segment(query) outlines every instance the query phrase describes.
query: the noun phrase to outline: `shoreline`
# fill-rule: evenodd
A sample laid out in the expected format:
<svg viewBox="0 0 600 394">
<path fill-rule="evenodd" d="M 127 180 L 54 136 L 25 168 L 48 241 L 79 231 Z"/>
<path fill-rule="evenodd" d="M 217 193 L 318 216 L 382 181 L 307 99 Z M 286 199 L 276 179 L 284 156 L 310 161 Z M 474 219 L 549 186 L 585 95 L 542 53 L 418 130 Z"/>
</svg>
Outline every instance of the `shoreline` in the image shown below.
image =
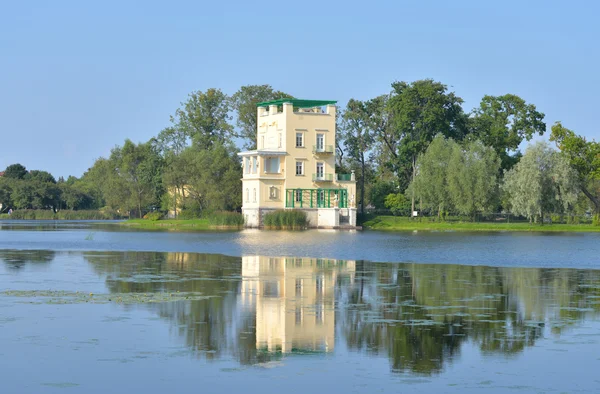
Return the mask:
<svg viewBox="0 0 600 394">
<path fill-rule="evenodd" d="M 362 223 L 363 228 L 367 230 L 386 231 L 386 232 L 417 231 L 476 232 L 544 232 L 548 233 L 565 232 L 582 232 L 595 233 L 600 232 L 600 226 L 595 226 L 591 224 L 531 224 L 527 222 L 505 223 L 447 221 L 445 222 L 431 222 L 428 217 L 422 221 L 417 220 L 413 221 L 406 217 L 384 216 L 376 216 L 370 218 Z"/>
</svg>

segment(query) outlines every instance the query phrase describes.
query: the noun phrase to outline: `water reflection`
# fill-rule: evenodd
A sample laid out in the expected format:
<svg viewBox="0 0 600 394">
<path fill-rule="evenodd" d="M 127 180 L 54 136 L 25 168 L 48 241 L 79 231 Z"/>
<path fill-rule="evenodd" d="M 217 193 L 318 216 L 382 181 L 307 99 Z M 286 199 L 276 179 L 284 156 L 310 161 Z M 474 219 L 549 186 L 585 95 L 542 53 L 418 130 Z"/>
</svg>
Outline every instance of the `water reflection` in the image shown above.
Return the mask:
<svg viewBox="0 0 600 394">
<path fill-rule="evenodd" d="M 598 319 L 600 308 L 600 271 L 567 269 L 509 268 L 453 265 L 372 263 L 368 262 L 303 258 L 248 256 L 242 258 L 190 253 L 146 253 L 97 252 L 83 254 L 95 271 L 104 276 L 108 288 L 112 293 L 198 292 L 210 298 L 145 305 L 171 324 L 173 330 L 198 356 L 209 359 L 233 357 L 243 364 L 255 364 L 283 357 L 289 353 L 333 352 L 338 347 L 389 358 L 392 371 L 436 374 L 459 356 L 463 343 L 473 343 L 484 353 L 508 356 L 519 353 L 546 337 L 561 335 L 567 329 L 587 319 Z"/>
<path fill-rule="evenodd" d="M 51 262 L 55 257 L 55 252 L 50 250 L 33 250 L 29 251 L 7 250 L 0 249 L 0 260 L 10 268 L 13 269 L 18 269 L 22 268 L 29 263 L 35 264 Z"/>
</svg>

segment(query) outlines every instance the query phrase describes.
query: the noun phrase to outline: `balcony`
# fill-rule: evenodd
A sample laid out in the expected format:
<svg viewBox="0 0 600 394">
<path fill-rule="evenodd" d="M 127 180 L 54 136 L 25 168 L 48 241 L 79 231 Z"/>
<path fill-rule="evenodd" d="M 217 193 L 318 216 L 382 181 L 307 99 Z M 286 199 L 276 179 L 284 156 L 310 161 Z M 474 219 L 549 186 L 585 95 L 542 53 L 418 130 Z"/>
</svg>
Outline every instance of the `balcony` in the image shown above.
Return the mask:
<svg viewBox="0 0 600 394">
<path fill-rule="evenodd" d="M 334 152 L 334 148 L 333 145 L 313 145 L 313 149 L 312 152 L 315 153 L 325 153 L 330 154 Z"/>
<path fill-rule="evenodd" d="M 313 173 L 312 177 L 312 181 L 315 182 L 332 182 L 333 180 L 333 174 L 325 174 Z"/>
<path fill-rule="evenodd" d="M 352 174 L 337 174 L 337 180 L 340 181 L 353 181 L 352 176 Z"/>
</svg>

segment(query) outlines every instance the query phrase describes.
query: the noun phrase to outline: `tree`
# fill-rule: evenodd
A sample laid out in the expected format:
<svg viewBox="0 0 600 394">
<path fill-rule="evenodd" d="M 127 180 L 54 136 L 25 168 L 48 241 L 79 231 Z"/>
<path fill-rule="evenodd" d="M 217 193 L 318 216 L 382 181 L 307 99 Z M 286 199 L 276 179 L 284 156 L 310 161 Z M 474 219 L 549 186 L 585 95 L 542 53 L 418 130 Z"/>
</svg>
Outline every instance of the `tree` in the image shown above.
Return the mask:
<svg viewBox="0 0 600 394">
<path fill-rule="evenodd" d="M 552 127 L 550 140 L 555 141 L 558 148 L 567 159 L 570 165 L 574 170 L 580 183 L 581 190 L 594 206 L 596 222 L 600 216 L 600 187 L 598 186 L 600 179 L 600 143 L 593 141 L 587 141 L 584 137 L 577 135 L 571 130 L 564 127 L 560 122 L 556 122 Z"/>
<path fill-rule="evenodd" d="M 257 143 L 256 137 L 257 133 L 257 103 L 286 98 L 294 98 L 290 95 L 280 91 L 276 91 L 269 85 L 247 85 L 240 88 L 231 98 L 232 107 L 237 113 L 237 119 L 236 123 L 239 130 L 237 136 L 245 140 L 245 148 L 250 149 L 256 149 Z"/>
<path fill-rule="evenodd" d="M 438 134 L 431 143 L 424 154 L 421 154 L 417 160 L 417 171 L 416 176 L 411 184 L 410 189 L 422 202 L 425 208 L 430 208 L 438 211 L 438 219 L 442 219 L 442 212 L 451 205 L 448 184 L 448 165 L 454 149 L 457 149 L 457 144 L 451 139 L 446 139 L 442 134 Z"/>
<path fill-rule="evenodd" d="M 478 108 L 474 110 L 470 119 L 471 138 L 482 141 L 484 145 L 493 147 L 502 161 L 502 169 L 508 170 L 518 161 L 520 154 L 517 150 L 524 138 L 528 141 L 536 134 L 542 135 L 546 130 L 546 126 L 543 120 L 545 115 L 537 111 L 535 105 L 527 103 L 517 95 L 507 94 L 502 96 L 484 96 Z M 512 157 L 509 152 L 516 152 Z"/>
<path fill-rule="evenodd" d="M 34 170 L 33 170 L 29 172 L 28 176 L 26 176 L 27 179 L 36 180 L 42 182 L 46 182 L 55 184 L 57 183 L 55 179 L 51 174 L 46 171 Z"/>
<path fill-rule="evenodd" d="M 360 185 L 360 211 L 364 214 L 365 186 L 365 182 L 366 170 L 368 163 L 366 159 L 369 151 L 372 147 L 374 140 L 373 135 L 369 127 L 365 103 L 354 99 L 350 99 L 344 112 L 342 124 L 342 133 L 344 142 L 349 158 L 355 161 L 359 164 L 361 173 L 359 181 Z"/>
<path fill-rule="evenodd" d="M 527 217 L 531 220 L 541 219 L 543 225 L 545 214 L 555 213 L 564 211 L 576 203 L 578 198 L 577 177 L 574 171 L 569 165 L 568 160 L 552 149 L 543 141 L 530 146 L 520 161 L 505 175 L 503 187 L 504 192 L 508 194 L 508 199 L 513 213 Z"/>
<path fill-rule="evenodd" d="M 191 139 L 193 145 L 200 149 L 208 149 L 217 143 L 222 144 L 229 142 L 232 136 L 233 128 L 229 121 L 231 118 L 229 114 L 231 108 L 229 98 L 219 89 L 210 88 L 205 92 L 199 91 L 193 92 L 188 96 L 188 100 L 176 112 L 174 117 L 171 117 L 171 121 L 174 125 L 173 133 L 177 135 L 176 140 L 180 141 L 183 137 Z"/>
<path fill-rule="evenodd" d="M 440 133 L 456 140 L 462 140 L 466 129 L 465 125 L 466 119 L 461 106 L 463 100 L 452 92 L 447 92 L 447 86 L 429 79 L 412 82 L 396 82 L 392 84 L 393 90 L 388 105 L 390 120 L 389 128 L 380 135 L 394 162 L 394 167 L 399 177 L 400 184 L 406 187 L 410 181 L 414 180 L 417 171 L 416 162 L 419 155 L 425 151 L 436 134 Z M 414 212 L 414 195 L 411 195 L 411 208 Z"/>
<path fill-rule="evenodd" d="M 26 168 L 22 165 L 18 163 L 17 164 L 13 164 L 8 166 L 5 170 L 3 176 L 7 178 L 16 179 L 22 179 L 26 176 L 27 172 Z"/>
<path fill-rule="evenodd" d="M 187 199 L 188 208 L 192 202 L 198 211 L 233 210 L 241 207 L 242 189 L 240 179 L 242 175 L 242 169 L 235 150 L 228 146 L 216 144 L 210 149 L 197 151 L 192 148 L 186 149 L 182 154 L 186 162 L 187 180 L 186 188 L 188 192 Z"/>
<path fill-rule="evenodd" d="M 500 167 L 500 160 L 492 147 L 485 147 L 481 141 L 471 141 L 464 146 L 454 144 L 448 165 L 448 191 L 450 199 L 454 207 L 460 214 L 469 215 L 475 219 L 476 213 L 489 211 L 495 208 L 497 203 L 498 187 L 498 178 Z"/>
<path fill-rule="evenodd" d="M 127 139 L 122 148 L 116 149 L 114 153 L 118 159 L 117 173 L 123 178 L 130 192 L 130 196 L 133 200 L 138 211 L 139 217 L 142 217 L 142 207 L 147 207 L 151 205 L 158 205 L 162 192 L 161 175 L 162 177 L 162 160 L 157 151 L 150 142 L 137 145 Z"/>
</svg>

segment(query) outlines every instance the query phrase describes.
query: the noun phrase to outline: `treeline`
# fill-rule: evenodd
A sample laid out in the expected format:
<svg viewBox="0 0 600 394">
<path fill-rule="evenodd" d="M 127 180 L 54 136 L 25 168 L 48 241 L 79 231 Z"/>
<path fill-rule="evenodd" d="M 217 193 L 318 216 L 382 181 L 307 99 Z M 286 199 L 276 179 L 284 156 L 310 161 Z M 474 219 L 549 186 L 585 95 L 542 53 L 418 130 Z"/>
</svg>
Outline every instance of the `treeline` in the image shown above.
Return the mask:
<svg viewBox="0 0 600 394">
<path fill-rule="evenodd" d="M 464 110 L 463 100 L 442 83 L 427 79 L 413 82 L 394 82 L 389 92 L 365 101 L 350 99 L 345 108 L 337 109 L 336 172 L 357 172 L 359 209 L 389 209 L 396 214 L 410 215 L 414 210 L 442 218 L 454 214 L 474 217 L 480 213 L 504 211 L 538 220 L 550 214 L 577 215 L 600 212 L 600 144 L 586 139 L 556 123 L 550 137 L 560 151 L 555 151 L 547 145 L 535 145 L 524 156 L 519 150 L 520 144 L 546 132 L 543 114 L 532 104 L 515 95 L 484 96 L 477 108 Z M 216 88 L 192 92 L 170 118 L 170 125 L 146 142 L 136 144 L 129 140 L 114 148 L 108 158 L 99 158 L 80 179 L 72 177 L 54 183 L 51 175 L 43 171 L 25 171 L 21 177 L 3 176 L 0 185 L 0 203 L 16 209 L 106 209 L 128 216 L 142 216 L 149 212 L 176 212 L 185 217 L 194 217 L 217 210 L 238 210 L 241 206 L 241 167 L 237 148 L 256 149 L 257 103 L 292 96 L 266 85 L 248 85 L 229 96 Z"/>
<path fill-rule="evenodd" d="M 467 112 L 462 106 L 463 100 L 441 83 L 431 80 L 421 80 L 410 83 L 394 82 L 390 92 L 366 101 L 351 99 L 340 117 L 337 153 L 338 166 L 345 170 L 354 169 L 357 173 L 361 212 L 368 208 L 387 208 L 396 214 L 410 215 L 416 210 L 423 214 L 437 215 L 442 220 L 448 215 L 464 215 L 475 218 L 477 214 L 505 211 L 537 221 L 554 214 L 570 216 L 595 213 L 597 223 L 600 210 L 600 144 L 586 139 L 565 128 L 558 122 L 553 126 L 550 140 L 555 142 L 559 152 L 544 144 L 533 145 L 524 155 L 519 151 L 520 144 L 546 132 L 543 113 L 516 95 L 484 96 L 479 106 Z"/>
</svg>

